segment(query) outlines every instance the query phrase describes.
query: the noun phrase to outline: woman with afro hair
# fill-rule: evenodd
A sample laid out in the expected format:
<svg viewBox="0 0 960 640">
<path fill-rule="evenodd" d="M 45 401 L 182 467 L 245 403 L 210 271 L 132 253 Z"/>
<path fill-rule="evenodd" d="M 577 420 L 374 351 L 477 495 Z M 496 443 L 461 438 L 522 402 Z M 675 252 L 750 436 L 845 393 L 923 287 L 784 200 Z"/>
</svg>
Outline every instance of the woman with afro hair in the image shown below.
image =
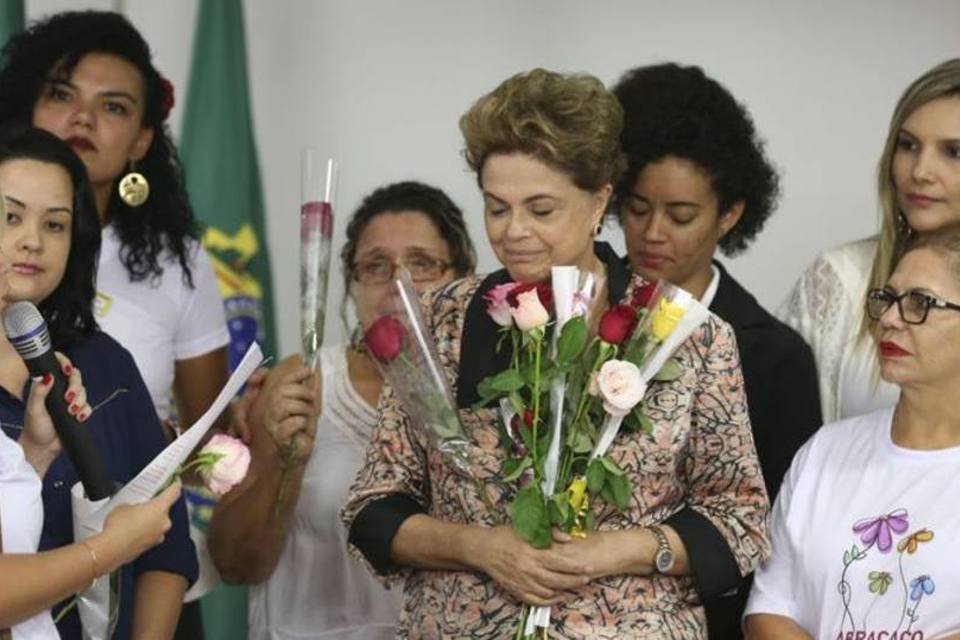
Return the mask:
<svg viewBox="0 0 960 640">
<path fill-rule="evenodd" d="M 623 228 L 631 269 L 647 279 L 664 279 L 691 292 L 734 329 L 739 349 L 753 434 L 770 499 L 774 498 L 795 452 L 822 423 L 816 370 L 812 352 L 799 335 L 771 315 L 713 258 L 718 248 L 728 257 L 741 253 L 756 236 L 775 207 L 778 194 L 778 175 L 767 159 L 748 112 L 723 86 L 706 75 L 700 68 L 669 63 L 629 70 L 612 90 L 623 105 L 625 121 L 621 139 L 629 166 L 616 187 L 613 209 Z M 746 580 L 734 596 L 714 593 L 709 576 L 717 567 L 733 563 L 731 559 L 704 554 L 699 560 L 691 547 L 691 555 L 700 595 L 705 604 L 710 639 L 740 638 L 740 617 L 750 588 Z"/>
</svg>

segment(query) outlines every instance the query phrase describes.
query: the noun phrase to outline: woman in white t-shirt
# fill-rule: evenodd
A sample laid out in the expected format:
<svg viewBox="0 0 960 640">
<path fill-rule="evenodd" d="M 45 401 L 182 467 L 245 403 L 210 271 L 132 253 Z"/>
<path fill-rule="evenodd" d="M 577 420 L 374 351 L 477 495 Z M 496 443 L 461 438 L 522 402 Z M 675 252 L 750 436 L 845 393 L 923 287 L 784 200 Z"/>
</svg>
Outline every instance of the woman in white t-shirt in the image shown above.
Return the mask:
<svg viewBox="0 0 960 640">
<path fill-rule="evenodd" d="M 960 537 L 960 425 L 960 265 L 960 233 L 953 231 L 938 235 L 915 236 L 884 287 L 868 291 L 865 310 L 872 322 L 881 378 L 901 389 L 897 406 L 825 426 L 798 452 L 781 488 L 772 516 L 772 556 L 757 572 L 745 616 L 749 638 L 785 640 L 817 638 L 932 639 L 960 633 L 960 564 L 957 560 L 957 541 Z M 955 166 L 957 153 L 945 153 L 942 141 L 934 144 L 918 133 L 917 139 L 895 163 L 929 164 L 933 179 L 922 193 L 932 200 L 926 216 L 955 215 L 960 206 L 960 171 Z"/>
<path fill-rule="evenodd" d="M 359 563 L 347 554 L 347 533 L 337 515 L 358 470 L 378 416 L 376 408 L 383 381 L 369 356 L 361 348 L 341 344 L 322 348 L 319 361 L 320 394 L 310 393 L 311 374 L 298 357 L 289 358 L 269 375 L 251 411 L 253 461 L 247 481 L 217 505 L 210 527 L 210 552 L 225 580 L 250 584 L 249 637 L 253 640 L 384 640 L 395 637 L 400 598 L 396 592 L 389 592 Z M 345 284 L 362 327 L 392 310 L 391 278 L 400 264 L 407 268 L 419 290 L 430 289 L 472 272 L 476 260 L 460 209 L 440 190 L 417 182 L 403 182 L 381 187 L 365 198 L 346 227 L 347 240 L 341 255 Z M 281 496 L 279 487 L 288 444 L 294 442 L 296 453 Z M 321 413 L 316 423 L 304 417 L 318 404 Z"/>
<path fill-rule="evenodd" d="M 829 422 L 892 406 L 900 390 L 879 378 L 873 345 L 869 338 L 864 320 L 862 304 L 867 288 L 883 287 L 910 234 L 935 232 L 960 222 L 960 209 L 943 211 L 938 202 L 928 197 L 929 187 L 936 179 L 931 162 L 938 148 L 943 160 L 956 159 L 958 152 L 947 140 L 958 138 L 956 123 L 960 117 L 960 59 L 952 59 L 935 66 L 915 80 L 902 95 L 893 113 L 878 170 L 878 186 L 881 211 L 881 226 L 879 236 L 858 240 L 829 250 L 820 255 L 799 279 L 778 315 L 810 344 L 817 362 L 823 418 Z M 917 152 L 920 138 L 937 142 L 910 171 L 897 171 L 897 160 Z"/>
</svg>

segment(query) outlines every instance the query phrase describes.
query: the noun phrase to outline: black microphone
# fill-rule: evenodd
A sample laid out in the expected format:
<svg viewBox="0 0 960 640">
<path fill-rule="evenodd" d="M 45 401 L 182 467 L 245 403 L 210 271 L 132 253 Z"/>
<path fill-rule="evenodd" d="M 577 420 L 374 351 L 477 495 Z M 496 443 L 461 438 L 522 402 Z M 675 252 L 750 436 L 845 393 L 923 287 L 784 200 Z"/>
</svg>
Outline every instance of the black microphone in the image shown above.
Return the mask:
<svg viewBox="0 0 960 640">
<path fill-rule="evenodd" d="M 3 314 L 3 323 L 6 336 L 24 361 L 31 376 L 40 377 L 50 374 L 53 378 L 53 386 L 46 399 L 45 404 L 62 445 L 77 472 L 88 499 L 94 501 L 112 496 L 115 485 L 88 429 L 83 426 L 68 411 L 68 406 L 64 397 L 68 387 L 67 380 L 55 355 L 44 318 L 31 302 L 23 301 L 8 305 Z"/>
</svg>

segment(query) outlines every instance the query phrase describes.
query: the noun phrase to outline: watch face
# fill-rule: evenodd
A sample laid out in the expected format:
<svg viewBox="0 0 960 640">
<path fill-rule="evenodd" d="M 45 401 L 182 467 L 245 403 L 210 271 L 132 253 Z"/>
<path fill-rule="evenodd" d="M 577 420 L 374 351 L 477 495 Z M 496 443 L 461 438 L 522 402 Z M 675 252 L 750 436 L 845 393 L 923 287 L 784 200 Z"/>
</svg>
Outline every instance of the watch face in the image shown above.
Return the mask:
<svg viewBox="0 0 960 640">
<path fill-rule="evenodd" d="M 672 551 L 664 549 L 659 551 L 656 555 L 655 561 L 657 570 L 658 572 L 663 573 L 667 572 L 673 568 L 675 561 L 675 557 Z"/>
</svg>

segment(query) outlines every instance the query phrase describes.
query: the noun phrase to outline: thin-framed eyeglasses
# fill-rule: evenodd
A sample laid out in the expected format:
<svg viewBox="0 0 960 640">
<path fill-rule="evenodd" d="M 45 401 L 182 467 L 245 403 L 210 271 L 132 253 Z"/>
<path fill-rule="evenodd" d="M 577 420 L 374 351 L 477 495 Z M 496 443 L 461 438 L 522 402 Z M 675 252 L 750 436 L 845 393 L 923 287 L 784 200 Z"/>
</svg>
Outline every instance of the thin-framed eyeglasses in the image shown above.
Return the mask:
<svg viewBox="0 0 960 640">
<path fill-rule="evenodd" d="M 425 282 L 438 279 L 452 266 L 445 261 L 427 256 L 415 256 L 403 260 L 399 263 L 384 259 L 377 259 L 354 263 L 353 279 L 361 284 L 372 285 L 385 284 L 393 279 L 399 266 L 406 268 L 414 282 Z"/>
<path fill-rule="evenodd" d="M 960 311 L 960 305 L 942 299 L 920 291 L 914 290 L 907 291 L 899 295 L 887 289 L 878 289 L 869 290 L 866 300 L 866 311 L 871 320 L 878 321 L 891 306 L 896 302 L 901 319 L 907 324 L 923 324 L 927 318 L 929 311 L 933 308 Z"/>
</svg>

